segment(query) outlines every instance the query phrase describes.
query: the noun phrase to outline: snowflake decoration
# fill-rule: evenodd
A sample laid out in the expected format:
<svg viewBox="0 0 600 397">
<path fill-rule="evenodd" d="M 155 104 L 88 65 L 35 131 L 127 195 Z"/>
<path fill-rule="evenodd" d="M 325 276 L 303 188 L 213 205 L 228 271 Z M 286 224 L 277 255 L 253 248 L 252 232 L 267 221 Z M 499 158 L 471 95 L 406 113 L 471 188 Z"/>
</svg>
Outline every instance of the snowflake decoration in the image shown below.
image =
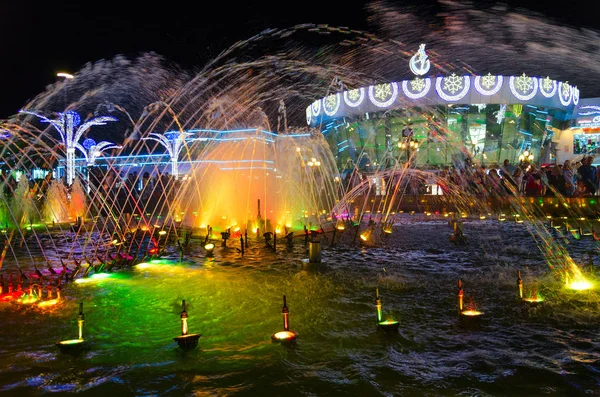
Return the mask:
<svg viewBox="0 0 600 397">
<path fill-rule="evenodd" d="M 486 74 L 488 75 L 482 77 L 481 80 L 481 84 L 485 89 L 489 90 L 496 85 L 496 76 L 491 75 L 491 73 Z"/>
<path fill-rule="evenodd" d="M 523 75 L 517 77 L 511 76 L 509 80 L 509 87 L 513 95 L 518 99 L 522 101 L 526 101 L 531 99 L 537 94 L 539 78 L 534 78 L 527 76 L 523 73 Z"/>
<path fill-rule="evenodd" d="M 312 117 L 311 106 L 310 106 L 306 108 L 306 116 L 307 124 L 310 125 L 312 120 Z"/>
<path fill-rule="evenodd" d="M 370 100 L 375 106 L 380 107 L 387 107 L 391 105 L 397 98 L 398 90 L 397 84 L 393 82 L 394 83 L 389 83 L 379 84 L 374 86 L 370 86 L 368 90 Z"/>
<path fill-rule="evenodd" d="M 439 96 L 443 99 L 447 101 L 457 101 L 465 97 L 469 91 L 470 87 L 470 80 L 469 76 L 457 76 L 455 73 L 450 76 L 446 77 L 440 77 L 436 78 L 436 90 Z M 445 91 L 446 90 L 452 93 L 456 92 L 458 90 L 457 94 L 452 95 Z"/>
<path fill-rule="evenodd" d="M 494 95 L 499 92 L 502 87 L 504 79 L 502 75 L 494 76 L 489 73 L 485 76 L 476 76 L 474 80 L 474 84 L 476 89 L 480 94 L 488 96 Z"/>
<path fill-rule="evenodd" d="M 525 94 L 532 90 L 533 86 L 533 78 L 525 75 L 525 73 L 523 73 L 523 75 L 516 78 L 515 81 L 516 79 L 515 85 L 518 90 Z"/>
<path fill-rule="evenodd" d="M 577 87 L 573 87 L 573 94 L 572 99 L 573 97 L 573 103 L 574 105 L 578 105 L 579 101 L 579 91 Z"/>
<path fill-rule="evenodd" d="M 357 89 L 353 89 L 348 91 L 344 91 L 343 95 L 345 103 L 349 106 L 352 107 L 358 107 L 363 101 L 365 96 L 365 92 L 364 88 L 359 88 Z"/>
<path fill-rule="evenodd" d="M 550 98 L 554 96 L 557 90 L 557 85 L 556 81 L 551 79 L 547 76 L 545 79 L 540 78 L 539 81 L 540 90 L 543 96 L 547 98 Z"/>
<path fill-rule="evenodd" d="M 410 81 L 410 84 L 413 91 L 409 90 L 409 82 L 405 80 L 402 83 L 402 89 L 405 95 L 409 98 L 414 99 L 418 99 L 422 98 L 427 95 L 430 89 L 431 85 L 431 78 L 417 78 L 414 80 Z"/>
<path fill-rule="evenodd" d="M 425 87 L 425 80 L 422 78 L 415 78 L 414 80 L 410 81 L 411 89 L 412 91 L 417 92 L 422 92 Z"/>
<path fill-rule="evenodd" d="M 360 98 L 361 94 L 359 89 L 355 89 L 348 91 L 347 95 L 350 100 L 354 102 L 355 102 Z"/>
<path fill-rule="evenodd" d="M 561 91 L 563 99 L 564 98 L 569 98 L 571 90 L 570 86 L 568 85 L 568 81 L 564 83 L 563 82 Z"/>
<path fill-rule="evenodd" d="M 338 110 L 339 109 L 340 101 L 339 93 L 338 93 L 327 96 L 323 100 L 323 109 L 325 113 L 329 116 L 333 116 Z"/>
<path fill-rule="evenodd" d="M 384 101 L 392 95 L 391 85 L 389 84 L 379 84 L 374 87 L 375 92 L 374 97 L 383 101 Z"/>
<path fill-rule="evenodd" d="M 562 83 L 562 81 L 559 85 L 559 99 L 561 103 L 563 106 L 567 106 L 570 104 L 571 100 L 572 89 L 570 85 L 566 82 Z"/>
<path fill-rule="evenodd" d="M 458 91 L 462 89 L 463 85 L 463 79 L 459 76 L 457 76 L 454 72 L 451 76 L 444 78 L 444 89 L 452 94 L 454 94 Z"/>
<path fill-rule="evenodd" d="M 542 80 L 542 86 L 545 91 L 548 92 L 553 88 L 553 80 L 548 77 L 550 76 L 548 76 Z"/>
<path fill-rule="evenodd" d="M 506 112 L 506 104 L 502 104 L 501 103 L 500 108 L 497 112 L 495 112 L 497 124 L 501 124 L 505 116 Z"/>
</svg>

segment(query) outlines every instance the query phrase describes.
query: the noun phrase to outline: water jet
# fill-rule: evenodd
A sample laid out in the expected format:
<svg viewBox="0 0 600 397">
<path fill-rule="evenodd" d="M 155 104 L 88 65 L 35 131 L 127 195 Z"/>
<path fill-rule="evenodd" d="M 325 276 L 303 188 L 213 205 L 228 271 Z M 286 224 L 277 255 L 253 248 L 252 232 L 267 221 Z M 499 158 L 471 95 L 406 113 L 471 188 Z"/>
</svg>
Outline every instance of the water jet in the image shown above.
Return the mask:
<svg viewBox="0 0 600 397">
<path fill-rule="evenodd" d="M 391 319 L 382 320 L 382 301 L 380 297 L 378 288 L 376 288 L 376 299 L 377 321 L 378 329 L 383 331 L 387 333 L 396 333 L 399 328 L 399 321 Z"/>
</svg>

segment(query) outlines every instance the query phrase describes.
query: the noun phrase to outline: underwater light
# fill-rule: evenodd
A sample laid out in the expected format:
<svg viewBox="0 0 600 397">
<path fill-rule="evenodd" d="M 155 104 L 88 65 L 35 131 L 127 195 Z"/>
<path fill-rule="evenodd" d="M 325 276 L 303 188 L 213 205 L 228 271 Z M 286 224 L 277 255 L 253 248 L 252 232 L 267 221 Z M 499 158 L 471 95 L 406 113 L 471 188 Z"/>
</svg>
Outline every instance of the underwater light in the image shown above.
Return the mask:
<svg viewBox="0 0 600 397">
<path fill-rule="evenodd" d="M 140 263 L 134 266 L 135 267 L 138 269 L 146 269 L 152 267 L 153 265 L 149 263 L 147 263 L 143 262 L 145 263 Z"/>
<path fill-rule="evenodd" d="M 162 230 L 157 233 L 162 236 L 163 235 L 164 235 L 168 233 L 164 230 Z"/>
<path fill-rule="evenodd" d="M 296 339 L 298 335 L 294 332 L 290 331 L 279 331 L 272 335 L 272 339 L 279 341 L 287 341 Z"/>
<path fill-rule="evenodd" d="M 59 301 L 59 299 L 51 299 L 53 300 L 49 300 L 38 303 L 38 307 L 47 307 L 56 305 Z"/>
<path fill-rule="evenodd" d="M 582 280 L 578 280 L 571 282 L 573 283 L 568 284 L 568 288 L 572 289 L 573 290 L 582 291 L 592 289 L 593 285 L 588 281 L 584 279 L 580 279 Z"/>
<path fill-rule="evenodd" d="M 185 300 L 182 300 L 182 311 L 180 315 L 181 323 L 181 329 L 182 335 L 178 337 L 172 339 L 177 342 L 180 348 L 185 349 L 190 349 L 196 347 L 198 343 L 198 339 L 200 338 L 201 334 L 188 334 L 188 323 L 187 325 L 188 315 L 186 309 L 186 305 Z"/>
<path fill-rule="evenodd" d="M 283 294 L 283 304 L 282 311 L 284 330 L 274 333 L 271 337 L 273 342 L 290 342 L 294 341 L 299 335 L 295 332 L 289 330 L 289 310 L 287 306 L 286 300 L 286 296 Z"/>
<path fill-rule="evenodd" d="M 461 312 L 461 315 L 466 316 L 474 317 L 483 315 L 483 312 L 471 309 L 467 310 L 465 310 Z"/>
<path fill-rule="evenodd" d="M 74 281 L 74 282 L 78 284 L 87 283 L 97 280 L 101 280 L 113 277 L 113 274 L 107 273 L 97 273 L 87 278 L 80 278 Z"/>
<path fill-rule="evenodd" d="M 523 301 L 530 304 L 535 304 L 540 303 L 544 301 L 544 298 L 538 295 L 538 296 L 526 298 L 523 298 Z"/>
<path fill-rule="evenodd" d="M 378 288 L 376 288 L 376 297 L 375 304 L 376 302 L 377 319 L 378 329 L 388 333 L 394 333 L 398 331 L 399 327 L 399 322 L 395 320 L 391 319 L 383 320 L 382 322 L 382 301 L 380 297 Z"/>
<path fill-rule="evenodd" d="M 212 243 L 208 243 L 206 244 L 205 244 L 204 248 L 207 252 L 208 255 L 212 255 L 214 250 L 215 245 Z"/>
<path fill-rule="evenodd" d="M 78 321 L 78 331 L 79 335 L 78 339 L 74 339 L 61 341 L 56 343 L 62 353 L 73 354 L 77 354 L 88 347 L 86 343 L 83 338 L 83 328 L 85 317 L 83 311 L 83 302 L 80 302 L 79 308 Z"/>
</svg>

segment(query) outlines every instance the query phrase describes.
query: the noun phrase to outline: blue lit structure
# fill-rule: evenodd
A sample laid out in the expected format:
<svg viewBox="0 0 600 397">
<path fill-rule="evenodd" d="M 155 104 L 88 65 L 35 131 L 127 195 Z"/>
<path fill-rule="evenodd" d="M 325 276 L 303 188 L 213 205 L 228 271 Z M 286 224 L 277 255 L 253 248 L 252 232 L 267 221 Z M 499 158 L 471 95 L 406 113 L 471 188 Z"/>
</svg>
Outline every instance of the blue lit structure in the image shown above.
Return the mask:
<svg viewBox="0 0 600 397">
<path fill-rule="evenodd" d="M 174 154 L 179 155 L 184 146 L 182 141 L 175 145 L 180 136 L 185 137 L 185 142 L 195 142 L 195 144 L 207 144 L 211 142 L 221 142 L 250 139 L 246 137 L 229 137 L 227 135 L 242 132 L 260 132 L 263 136 L 253 136 L 252 139 L 263 139 L 269 143 L 273 143 L 277 139 L 291 139 L 312 136 L 308 133 L 278 134 L 267 130 L 247 128 L 249 129 L 220 130 L 206 129 L 194 129 L 186 130 L 181 135 L 179 131 L 169 131 L 163 135 L 155 134 L 164 137 L 169 145 L 165 145 L 161 140 L 161 144 L 168 150 L 162 153 L 143 153 L 96 157 L 94 165 L 104 168 L 113 168 L 118 170 L 142 172 L 147 171 L 151 173 L 158 172 L 163 173 L 169 170 L 175 175 L 185 174 L 196 164 L 207 164 L 211 163 L 222 164 L 221 170 L 257 169 L 274 170 L 274 164 L 273 160 L 257 159 L 227 160 L 192 160 L 188 156 L 181 160 L 177 159 L 177 174 L 175 174 L 173 167 Z M 87 158 L 75 158 L 74 167 L 80 172 L 84 172 L 88 163 Z M 65 161 L 61 159 L 55 171 L 57 177 L 63 174 L 65 169 Z M 151 140 L 161 139 L 153 135 Z"/>
</svg>

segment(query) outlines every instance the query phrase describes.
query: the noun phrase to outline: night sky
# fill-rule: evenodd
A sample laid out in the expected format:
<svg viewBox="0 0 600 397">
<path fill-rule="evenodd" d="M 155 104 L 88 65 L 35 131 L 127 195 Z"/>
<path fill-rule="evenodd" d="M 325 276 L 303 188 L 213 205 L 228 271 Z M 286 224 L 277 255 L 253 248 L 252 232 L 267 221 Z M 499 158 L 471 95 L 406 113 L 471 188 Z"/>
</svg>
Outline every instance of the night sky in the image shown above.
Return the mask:
<svg viewBox="0 0 600 397">
<path fill-rule="evenodd" d="M 237 41 L 246 39 L 268 28 L 283 28 L 302 23 L 326 23 L 333 26 L 346 26 L 356 30 L 376 30 L 368 21 L 369 13 L 365 8 L 366 2 L 348 1 L 301 2 L 245 2 L 241 5 L 231 1 L 193 2 L 194 6 L 173 2 L 162 2 L 157 6 L 147 4 L 136 7 L 124 4 L 130 2 L 77 2 L 71 3 L 20 1 L 6 0 L 0 6 L 2 37 L 0 44 L 2 56 L 0 79 L 1 96 L 0 103 L 0 119 L 12 115 L 29 100 L 45 90 L 46 85 L 56 82 L 56 71 L 77 72 L 84 64 L 102 59 L 110 59 L 119 53 L 131 57 L 150 50 L 187 69 L 200 66 Z M 596 13 L 587 5 L 589 1 L 576 0 L 562 3 L 562 7 L 546 8 L 554 2 L 524 1 L 504 2 L 515 8 L 521 7 L 544 13 L 561 23 L 598 30 L 600 26 Z M 440 6 L 434 1 L 411 1 L 397 4 L 412 6 L 419 4 L 433 16 Z M 495 4 L 476 2 L 478 7 L 490 7 Z"/>
</svg>

